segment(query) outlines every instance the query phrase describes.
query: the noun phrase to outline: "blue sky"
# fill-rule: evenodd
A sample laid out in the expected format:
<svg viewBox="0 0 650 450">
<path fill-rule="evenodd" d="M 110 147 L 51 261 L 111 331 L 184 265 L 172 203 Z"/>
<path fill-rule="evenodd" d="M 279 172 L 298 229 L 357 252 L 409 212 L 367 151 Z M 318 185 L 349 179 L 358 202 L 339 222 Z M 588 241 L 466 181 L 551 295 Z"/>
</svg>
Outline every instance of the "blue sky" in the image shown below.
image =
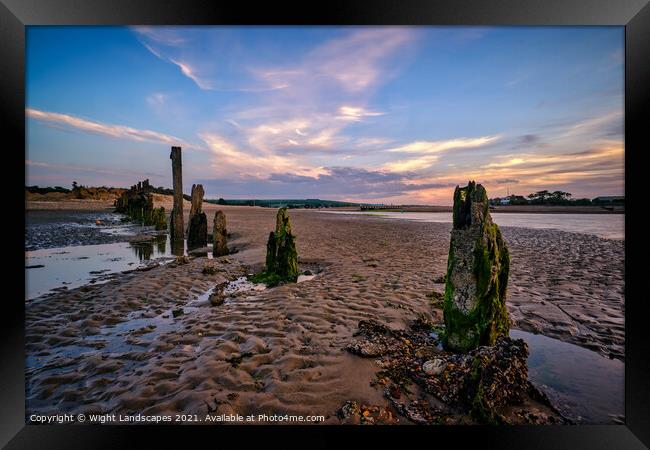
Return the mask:
<svg viewBox="0 0 650 450">
<path fill-rule="evenodd" d="M 450 204 L 453 188 L 471 178 L 485 185 L 490 196 L 529 193 L 541 189 L 570 191 L 576 197 L 623 194 L 624 184 L 623 112 L 624 98 L 624 28 L 616 27 L 201 27 L 27 27 L 26 107 L 27 125 L 26 171 L 28 184 L 70 186 L 73 180 L 86 185 L 128 186 L 147 177 L 157 186 L 171 187 L 170 145 L 182 146 L 185 192 L 195 183 L 203 183 L 208 198 L 316 198 L 410 204 Z"/>
</svg>

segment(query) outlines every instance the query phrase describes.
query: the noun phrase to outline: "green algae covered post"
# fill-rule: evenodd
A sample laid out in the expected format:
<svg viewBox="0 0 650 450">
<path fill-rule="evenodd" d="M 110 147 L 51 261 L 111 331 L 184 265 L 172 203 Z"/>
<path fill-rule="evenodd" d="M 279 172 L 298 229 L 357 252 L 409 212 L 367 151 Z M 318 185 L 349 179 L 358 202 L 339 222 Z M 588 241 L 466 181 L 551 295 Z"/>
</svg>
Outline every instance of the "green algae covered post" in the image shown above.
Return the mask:
<svg viewBox="0 0 650 450">
<path fill-rule="evenodd" d="M 152 189 L 148 179 L 134 185 L 128 190 L 122 193 L 120 197 L 115 201 L 116 212 L 124 213 L 132 220 L 139 223 L 144 226 L 155 226 L 155 230 L 165 230 L 167 227 L 166 217 L 164 207 L 153 208 L 153 200 Z"/>
<path fill-rule="evenodd" d="M 279 209 L 277 214 L 275 236 L 277 250 L 276 261 L 276 273 L 282 279 L 289 281 L 296 281 L 298 274 L 298 270 L 297 253 L 293 234 L 292 236 L 290 219 L 288 213 L 288 209 L 285 207 Z"/>
<path fill-rule="evenodd" d="M 295 238 L 292 233 L 290 219 L 288 213 L 288 209 L 285 207 L 279 209 L 276 218 L 276 228 L 274 232 L 270 232 L 267 243 L 266 270 L 253 278 L 253 281 L 266 283 L 268 285 L 276 285 L 282 282 L 296 282 L 299 274 L 298 267 L 298 257 L 295 242 Z"/>
<path fill-rule="evenodd" d="M 489 209 L 487 192 L 483 186 L 471 180 L 466 187 L 461 188 L 457 186 L 454 193 L 453 218 L 444 297 L 445 345 L 448 350 L 465 352 L 483 345 L 494 345 L 498 336 L 508 335 L 510 322 L 506 306 L 506 294 L 510 259 L 508 249 L 498 226 L 492 222 Z"/>
</svg>

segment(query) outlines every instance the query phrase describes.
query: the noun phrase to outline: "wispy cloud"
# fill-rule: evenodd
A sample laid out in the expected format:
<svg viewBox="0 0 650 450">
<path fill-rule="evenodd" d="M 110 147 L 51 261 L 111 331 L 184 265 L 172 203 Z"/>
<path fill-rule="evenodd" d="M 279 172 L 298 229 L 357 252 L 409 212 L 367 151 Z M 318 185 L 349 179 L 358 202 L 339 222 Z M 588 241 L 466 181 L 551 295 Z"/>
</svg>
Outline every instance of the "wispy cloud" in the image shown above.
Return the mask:
<svg viewBox="0 0 650 450">
<path fill-rule="evenodd" d="M 495 136 L 487 136 L 475 138 L 458 138 L 445 140 L 431 141 L 416 141 L 400 146 L 385 150 L 391 153 L 401 153 L 418 155 L 407 159 L 402 159 L 386 163 L 381 167 L 385 170 L 397 172 L 402 172 L 426 169 L 432 166 L 439 158 L 439 154 L 450 150 L 474 148 L 484 146 L 495 142 L 501 137 L 497 135 Z"/>
<path fill-rule="evenodd" d="M 429 155 L 420 157 L 402 160 L 393 161 L 386 163 L 382 166 L 382 169 L 392 172 L 406 172 L 424 169 L 431 167 L 439 158 L 437 155 Z"/>
<path fill-rule="evenodd" d="M 574 124 L 569 125 L 559 137 L 562 138 L 588 135 L 589 136 L 593 136 L 599 133 L 603 135 L 611 131 L 613 125 L 616 125 L 621 134 L 623 131 L 623 113 L 622 109 L 617 111 L 612 111 L 602 115 L 585 119 Z"/>
<path fill-rule="evenodd" d="M 61 125 L 86 132 L 95 134 L 141 142 L 156 142 L 171 145 L 176 145 L 192 149 L 200 149 L 200 147 L 191 144 L 179 138 L 170 135 L 149 130 L 138 129 L 122 125 L 107 124 L 78 117 L 67 114 L 43 111 L 27 107 L 26 112 L 27 117 L 37 120 L 50 125 Z"/>
<path fill-rule="evenodd" d="M 265 152 L 282 151 L 286 146 L 299 147 L 304 151 L 334 149 L 351 141 L 343 132 L 350 126 L 387 114 L 367 106 L 374 89 L 394 76 L 401 66 L 394 59 L 401 56 L 414 43 L 418 34 L 413 29 L 398 27 L 377 28 L 357 28 L 333 38 L 305 53 L 293 64 L 281 66 L 251 67 L 250 74 L 269 90 L 258 98 L 260 106 L 256 108 L 248 107 L 232 115 L 238 123 L 249 122 L 241 127 L 248 144 Z"/>
<path fill-rule="evenodd" d="M 351 149 L 371 146 L 370 142 L 355 144 L 343 133 L 347 128 L 386 114 L 368 106 L 370 97 L 375 89 L 396 75 L 402 65 L 395 58 L 402 59 L 419 35 L 417 30 L 406 27 L 366 27 L 352 28 L 296 56 L 294 63 L 265 65 L 249 59 L 241 64 L 248 69 L 229 80 L 239 80 L 236 85 L 226 86 L 219 76 L 227 67 L 217 70 L 218 65 L 237 43 L 226 47 L 227 32 L 217 27 L 190 29 L 179 27 L 134 27 L 133 30 L 146 48 L 158 58 L 177 66 L 183 75 L 193 81 L 196 86 L 205 91 L 235 91 L 257 93 L 256 105 L 248 103 L 243 107 L 233 106 L 228 122 L 236 128 L 230 139 L 238 148 L 272 157 L 294 152 L 320 152 L 337 149 L 348 143 Z M 202 135 L 222 136 L 225 132 L 214 123 L 201 129 Z"/>
<path fill-rule="evenodd" d="M 188 43 L 188 39 L 181 34 L 175 27 L 147 26 L 135 26 L 131 28 L 141 36 L 155 43 L 168 46 L 176 46 L 176 47 L 184 45 Z"/>
<path fill-rule="evenodd" d="M 260 178 L 267 178 L 273 173 L 283 173 L 307 176 L 313 176 L 323 172 L 323 168 L 304 163 L 297 158 L 273 154 L 261 154 L 254 151 L 241 149 L 224 137 L 214 133 L 201 133 L 200 137 L 207 145 L 213 154 L 212 165 L 215 175 L 230 177 L 242 176 Z"/>
<path fill-rule="evenodd" d="M 310 51 L 299 64 L 291 67 L 260 68 L 250 69 L 254 75 L 272 85 L 288 86 L 299 89 L 306 81 L 315 86 L 322 86 L 326 84 L 335 84 L 349 94 L 353 94 L 363 92 L 384 82 L 393 74 L 389 63 L 390 59 L 415 41 L 418 35 L 416 30 L 406 27 L 382 27 L 378 28 L 362 28 L 330 40 Z"/>
<path fill-rule="evenodd" d="M 185 36 L 179 29 L 172 27 L 156 27 L 138 26 L 132 28 L 145 48 L 157 58 L 175 65 L 180 69 L 181 73 L 194 82 L 201 90 L 210 90 L 214 89 L 213 82 L 208 78 L 201 75 L 199 69 L 192 63 L 179 56 L 170 56 L 173 55 L 178 55 L 185 46 L 191 43 L 191 39 Z"/>
<path fill-rule="evenodd" d="M 509 167 L 518 165 L 523 164 L 527 161 L 526 160 L 520 157 L 514 157 L 502 161 L 500 162 L 494 162 L 483 166 L 484 168 L 501 167 Z"/>
<path fill-rule="evenodd" d="M 381 116 L 385 113 L 376 111 L 369 111 L 362 107 L 344 106 L 339 107 L 339 117 L 344 120 L 349 120 L 357 122 L 361 121 L 361 120 L 366 117 Z"/>
<path fill-rule="evenodd" d="M 506 156 L 501 162 L 495 162 L 482 166 L 484 168 L 508 168 L 525 165 L 538 167 L 543 166 L 570 163 L 574 166 L 582 162 L 594 160 L 614 158 L 623 156 L 623 147 L 619 143 L 611 142 L 591 150 L 577 152 L 554 154 L 528 154 L 511 157 Z"/>
<path fill-rule="evenodd" d="M 316 49 L 307 59 L 307 63 L 316 64 L 316 73 L 337 81 L 342 87 L 351 92 L 358 92 L 374 86 L 383 81 L 387 71 L 387 57 L 391 56 L 408 44 L 413 42 L 417 35 L 413 29 L 398 27 L 363 29 L 339 39 L 335 39 Z"/>
<path fill-rule="evenodd" d="M 271 153 L 287 146 L 290 140 L 298 143 L 302 141 L 301 137 L 308 137 L 311 133 L 299 131 L 303 129 L 311 129 L 312 123 L 307 119 L 296 118 L 283 121 L 268 122 L 257 125 L 247 126 L 240 129 L 243 139 L 252 147 L 260 151 L 267 153 Z"/>
<path fill-rule="evenodd" d="M 430 141 L 417 141 L 393 148 L 386 150 L 392 152 L 428 154 L 432 154 L 454 149 L 473 148 L 483 146 L 495 142 L 501 137 L 497 135 L 495 136 L 487 136 L 476 138 L 458 138 L 446 140 Z"/>
<path fill-rule="evenodd" d="M 224 46 L 229 44 L 225 38 L 228 32 L 222 28 L 215 27 L 194 29 L 185 27 L 175 27 L 159 26 L 153 27 L 137 26 L 131 28 L 145 48 L 152 54 L 161 60 L 176 66 L 184 76 L 193 81 L 201 90 L 208 91 L 237 92 L 247 92 L 251 93 L 271 91 L 288 87 L 288 85 L 276 82 L 260 84 L 245 79 L 238 83 L 234 84 L 219 79 L 220 67 L 219 62 L 223 60 L 223 54 L 214 54 L 214 48 L 223 48 L 218 45 L 206 45 L 207 43 L 224 42 Z M 243 73 L 241 78 L 246 78 Z"/>
<path fill-rule="evenodd" d="M 196 83 L 197 86 L 203 90 L 210 90 L 214 89 L 213 82 L 208 79 L 202 78 L 198 75 L 198 72 L 196 68 L 191 66 L 190 63 L 170 58 L 169 61 L 179 67 L 182 73 Z"/>
</svg>

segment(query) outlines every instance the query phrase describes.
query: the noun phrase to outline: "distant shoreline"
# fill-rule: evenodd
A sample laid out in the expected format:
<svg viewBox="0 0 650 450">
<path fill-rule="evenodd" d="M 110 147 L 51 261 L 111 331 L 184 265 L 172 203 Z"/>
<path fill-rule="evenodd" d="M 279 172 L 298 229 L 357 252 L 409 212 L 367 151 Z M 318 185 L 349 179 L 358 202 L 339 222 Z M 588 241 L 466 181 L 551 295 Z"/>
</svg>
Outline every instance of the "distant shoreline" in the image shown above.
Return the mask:
<svg viewBox="0 0 650 450">
<path fill-rule="evenodd" d="M 548 214 L 624 214 L 624 207 L 617 206 L 612 210 L 608 210 L 600 206 L 568 206 L 564 205 L 560 206 L 530 205 L 518 205 L 508 206 L 503 205 L 490 208 L 491 213 L 525 213 Z M 447 212 L 452 213 L 452 206 L 407 206 L 393 208 L 367 209 L 363 212 Z M 360 208 L 346 207 L 344 208 L 333 208 L 331 209 L 354 211 Z"/>
</svg>

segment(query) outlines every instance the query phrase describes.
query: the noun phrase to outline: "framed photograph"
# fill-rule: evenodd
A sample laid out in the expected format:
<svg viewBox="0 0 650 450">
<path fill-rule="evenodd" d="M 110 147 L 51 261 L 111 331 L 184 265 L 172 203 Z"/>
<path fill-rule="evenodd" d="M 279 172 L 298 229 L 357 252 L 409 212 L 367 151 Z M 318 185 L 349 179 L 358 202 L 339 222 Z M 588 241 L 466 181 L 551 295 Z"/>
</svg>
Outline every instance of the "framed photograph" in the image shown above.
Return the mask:
<svg viewBox="0 0 650 450">
<path fill-rule="evenodd" d="M 3 55 L 2 118 L 15 139 L 3 167 L 12 211 L 25 207 L 25 221 L 5 220 L 11 257 L 24 256 L 24 268 L 8 262 L 2 343 L 2 445 L 12 449 L 140 447 L 154 437 L 175 448 L 195 438 L 232 445 L 333 446 L 355 437 L 370 446 L 422 439 L 432 445 L 479 445 L 497 448 L 646 448 L 650 443 L 649 341 L 645 333 L 647 295 L 641 289 L 641 235 L 631 225 L 640 224 L 644 174 L 633 175 L 645 150 L 650 8 L 645 1 L 333 2 L 304 13 L 279 5 L 256 7 L 203 2 L 3 1 L 0 10 Z"/>
</svg>

